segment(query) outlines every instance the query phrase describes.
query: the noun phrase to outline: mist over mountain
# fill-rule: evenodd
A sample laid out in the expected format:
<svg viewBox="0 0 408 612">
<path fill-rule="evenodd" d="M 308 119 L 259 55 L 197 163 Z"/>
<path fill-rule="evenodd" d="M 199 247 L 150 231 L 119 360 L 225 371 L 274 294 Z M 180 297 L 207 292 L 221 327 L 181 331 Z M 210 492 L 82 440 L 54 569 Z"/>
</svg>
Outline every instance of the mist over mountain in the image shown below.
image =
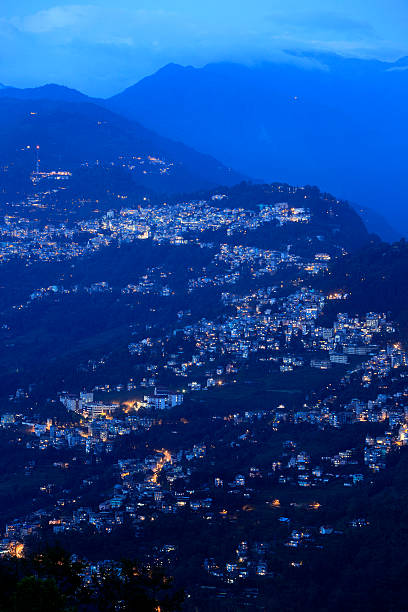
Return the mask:
<svg viewBox="0 0 408 612">
<path fill-rule="evenodd" d="M 107 101 L 109 107 L 168 137 L 178 139 L 199 150 L 213 155 L 228 165 L 251 176 L 271 180 L 281 180 L 296 184 L 314 184 L 386 215 L 390 223 L 406 230 L 408 226 L 404 172 L 408 126 L 405 96 L 408 84 L 407 57 L 393 63 L 321 54 L 303 56 L 304 65 L 264 63 L 250 67 L 231 63 L 211 64 L 199 69 L 171 64 Z"/>
<path fill-rule="evenodd" d="M 391 225 L 383 215 L 370 208 L 350 204 L 362 219 L 368 231 L 372 234 L 376 234 L 383 240 L 390 243 L 398 241 L 401 235 L 401 232 Z"/>
</svg>

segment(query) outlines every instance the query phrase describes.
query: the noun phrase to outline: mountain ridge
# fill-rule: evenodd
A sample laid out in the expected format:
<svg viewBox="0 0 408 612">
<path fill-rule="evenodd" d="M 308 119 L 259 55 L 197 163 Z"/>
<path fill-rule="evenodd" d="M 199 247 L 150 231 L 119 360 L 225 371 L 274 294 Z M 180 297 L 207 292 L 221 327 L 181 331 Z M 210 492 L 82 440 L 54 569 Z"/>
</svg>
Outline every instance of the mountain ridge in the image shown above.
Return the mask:
<svg viewBox="0 0 408 612">
<path fill-rule="evenodd" d="M 25 88 L 21 88 L 6 86 L 0 84 L 0 96 L 4 98 L 13 98 L 30 100 L 36 100 L 45 99 L 59 101 L 95 101 L 99 99 L 95 98 L 91 98 L 78 90 L 62 85 L 55 83 L 47 83 L 37 87 Z"/>
<path fill-rule="evenodd" d="M 59 100 L 40 99 L 32 100 L 9 98 L 2 96 L 0 100 L 0 160 L 4 163 L 27 164 L 34 169 L 35 157 L 33 151 L 36 146 L 40 146 L 41 166 L 46 169 L 78 166 L 85 161 L 92 163 L 99 161 L 106 163 L 117 163 L 121 156 L 137 161 L 132 164 L 125 160 L 122 164 L 131 167 L 139 184 L 146 185 L 159 192 L 168 192 L 205 187 L 222 183 L 231 184 L 238 182 L 244 177 L 230 170 L 210 156 L 203 155 L 184 145 L 162 137 L 138 124 L 92 102 L 63 102 Z M 144 162 L 147 169 L 141 168 Z M 153 174 L 157 177 L 151 181 Z"/>
</svg>

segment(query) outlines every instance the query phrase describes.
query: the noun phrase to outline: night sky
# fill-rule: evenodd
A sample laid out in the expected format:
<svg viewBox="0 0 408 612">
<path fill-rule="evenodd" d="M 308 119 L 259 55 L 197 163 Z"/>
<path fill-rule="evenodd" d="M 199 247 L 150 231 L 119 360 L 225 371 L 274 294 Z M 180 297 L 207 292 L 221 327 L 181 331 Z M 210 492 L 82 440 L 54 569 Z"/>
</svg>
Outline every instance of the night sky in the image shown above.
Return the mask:
<svg viewBox="0 0 408 612">
<path fill-rule="evenodd" d="M 2 0 L 0 24 L 0 82 L 11 86 L 25 87 L 54 82 L 77 88 L 92 95 L 107 96 L 117 92 L 170 62 L 200 66 L 213 61 L 227 60 L 247 63 L 281 58 L 285 49 L 296 50 L 308 49 L 327 50 L 349 55 L 395 59 L 408 54 L 408 2 L 404 0 L 250 0 L 207 0 L 201 3 L 190 0 L 89 0 L 75 3 L 46 0 Z"/>
</svg>

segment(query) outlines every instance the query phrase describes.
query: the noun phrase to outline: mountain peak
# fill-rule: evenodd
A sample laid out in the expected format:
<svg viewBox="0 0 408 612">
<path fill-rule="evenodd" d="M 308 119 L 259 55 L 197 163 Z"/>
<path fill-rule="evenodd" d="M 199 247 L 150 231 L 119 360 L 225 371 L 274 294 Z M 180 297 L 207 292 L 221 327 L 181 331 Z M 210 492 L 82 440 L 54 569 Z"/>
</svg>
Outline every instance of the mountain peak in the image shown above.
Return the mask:
<svg viewBox="0 0 408 612">
<path fill-rule="evenodd" d="M 149 82 L 150 80 L 161 79 L 174 78 L 178 76 L 182 76 L 185 74 L 195 70 L 194 66 L 184 66 L 180 64 L 174 63 L 168 63 L 151 75 L 145 77 L 133 86 L 136 86 L 140 83 L 145 82 Z M 132 87 L 128 88 L 132 90 Z"/>
<path fill-rule="evenodd" d="M 154 73 L 143 78 L 139 81 L 131 85 L 121 92 L 108 99 L 115 102 L 120 99 L 123 94 L 135 92 L 140 85 L 141 84 L 145 85 L 150 83 L 154 84 L 158 78 L 164 85 L 169 80 L 182 75 L 188 70 L 193 70 L 192 66 L 185 67 L 176 63 L 169 63 L 159 69 Z"/>
<path fill-rule="evenodd" d="M 156 72 L 156 74 L 171 72 L 177 71 L 181 71 L 185 70 L 186 67 L 183 66 L 179 64 L 172 62 L 169 63 L 165 65 Z"/>
</svg>

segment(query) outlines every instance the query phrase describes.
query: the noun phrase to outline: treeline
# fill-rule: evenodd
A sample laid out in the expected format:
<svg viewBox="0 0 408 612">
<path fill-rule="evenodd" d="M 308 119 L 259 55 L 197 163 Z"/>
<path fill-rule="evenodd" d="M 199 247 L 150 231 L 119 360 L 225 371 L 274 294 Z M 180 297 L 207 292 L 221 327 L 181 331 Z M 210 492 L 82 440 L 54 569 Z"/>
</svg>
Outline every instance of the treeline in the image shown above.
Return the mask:
<svg viewBox="0 0 408 612">
<path fill-rule="evenodd" d="M 349 294 L 347 300 L 337 300 L 329 301 L 325 309 L 325 314 L 331 319 L 339 312 L 345 312 L 361 314 L 372 311 L 379 312 L 391 312 L 394 320 L 398 322 L 404 339 L 408 339 L 408 244 L 404 239 L 393 244 L 384 243 L 378 240 L 373 240 L 358 252 L 341 258 L 333 268 L 331 275 L 326 277 L 322 284 L 326 292 L 339 290 Z"/>
<path fill-rule="evenodd" d="M 341 612 L 348 609 L 352 612 L 366 612 L 377 610 L 392 612 L 402 612 L 407 610 L 408 592 L 408 561 L 406 553 L 408 542 L 408 456 L 404 451 L 399 461 L 392 467 L 376 478 L 375 484 L 368 495 L 354 497 L 350 502 L 347 515 L 350 519 L 360 517 L 367 518 L 369 527 L 349 529 L 341 536 L 329 536 L 324 551 L 299 552 L 299 558 L 305 561 L 301 568 L 288 567 L 272 585 L 267 597 L 269 610 L 275 610 Z"/>
<path fill-rule="evenodd" d="M 180 610 L 184 597 L 184 593 L 175 590 L 172 579 L 166 576 L 159 570 L 143 568 L 133 561 L 125 560 L 111 568 L 107 568 L 93 575 L 90 580 L 83 580 L 84 565 L 81 561 L 73 560 L 60 546 L 53 546 L 32 554 L 25 558 L 3 558 L 0 562 L 0 612 L 113 612 L 119 610 L 123 611 L 154 612 L 173 612 Z"/>
</svg>

